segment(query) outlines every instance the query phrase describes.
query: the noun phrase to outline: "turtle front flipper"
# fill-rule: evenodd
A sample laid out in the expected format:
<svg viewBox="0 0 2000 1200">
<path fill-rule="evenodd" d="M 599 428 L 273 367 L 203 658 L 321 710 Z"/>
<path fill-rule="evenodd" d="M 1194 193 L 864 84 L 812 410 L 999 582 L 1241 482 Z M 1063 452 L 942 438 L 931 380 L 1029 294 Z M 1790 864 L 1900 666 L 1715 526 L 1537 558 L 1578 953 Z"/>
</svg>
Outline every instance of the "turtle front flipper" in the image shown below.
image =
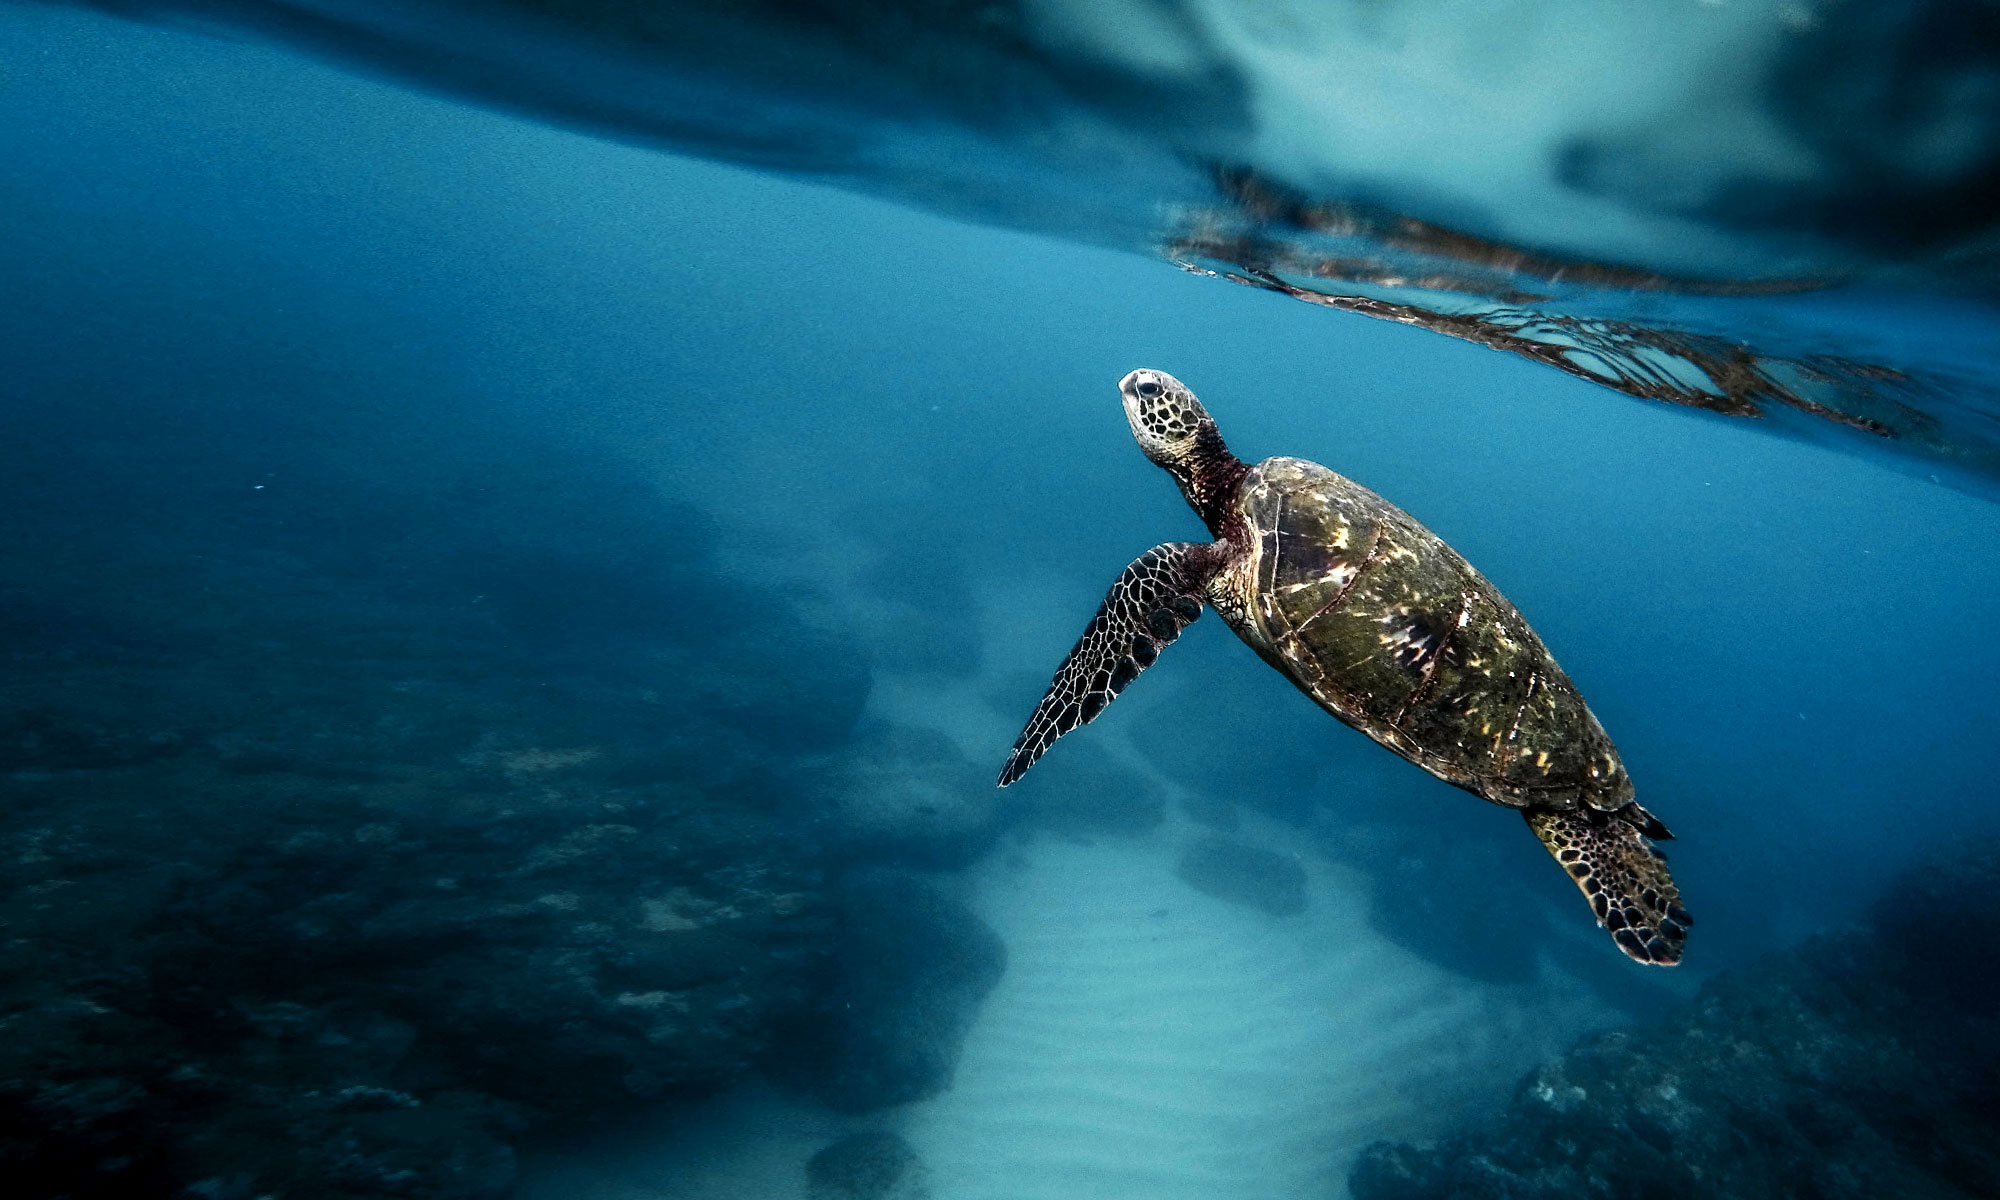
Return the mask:
<svg viewBox="0 0 2000 1200">
<path fill-rule="evenodd" d="M 1627 956 L 1639 962 L 1667 966 L 1679 962 L 1691 920 L 1670 875 L 1664 855 L 1654 847 L 1649 837 L 1670 838 L 1666 828 L 1636 803 L 1608 812 L 1583 805 L 1568 810 L 1536 805 L 1523 810 L 1528 824 L 1584 893 L 1599 921 Z"/>
<path fill-rule="evenodd" d="M 1054 680 L 1027 723 L 997 779 L 1002 788 L 1016 781 L 1062 735 L 1095 719 L 1111 700 L 1156 659 L 1161 648 L 1177 639 L 1182 629 L 1201 615 L 1206 578 L 1213 573 L 1211 546 L 1170 542 L 1146 551 L 1120 574 L 1088 628 L 1058 670 Z"/>
</svg>

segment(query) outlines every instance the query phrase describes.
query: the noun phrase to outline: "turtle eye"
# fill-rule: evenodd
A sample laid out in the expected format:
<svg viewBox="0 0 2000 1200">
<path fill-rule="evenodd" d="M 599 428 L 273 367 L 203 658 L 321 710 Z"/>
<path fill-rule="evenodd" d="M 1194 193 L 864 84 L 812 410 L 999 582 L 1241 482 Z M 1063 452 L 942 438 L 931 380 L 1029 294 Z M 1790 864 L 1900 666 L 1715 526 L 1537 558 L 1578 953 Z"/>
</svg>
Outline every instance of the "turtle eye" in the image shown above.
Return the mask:
<svg viewBox="0 0 2000 1200">
<path fill-rule="evenodd" d="M 1159 396 L 1164 390 L 1157 382 L 1148 380 L 1140 383 L 1136 386 L 1136 390 L 1142 397 L 1151 398 Z"/>
</svg>

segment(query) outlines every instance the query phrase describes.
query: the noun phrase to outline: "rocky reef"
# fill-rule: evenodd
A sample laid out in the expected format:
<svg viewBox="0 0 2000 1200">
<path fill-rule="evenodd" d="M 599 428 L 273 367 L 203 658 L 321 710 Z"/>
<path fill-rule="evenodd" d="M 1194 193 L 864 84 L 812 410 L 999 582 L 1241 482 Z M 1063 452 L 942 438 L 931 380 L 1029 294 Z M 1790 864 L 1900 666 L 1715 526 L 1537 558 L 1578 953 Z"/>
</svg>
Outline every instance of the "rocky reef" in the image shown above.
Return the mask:
<svg viewBox="0 0 2000 1200">
<path fill-rule="evenodd" d="M 857 731 L 854 741 L 818 776 L 816 794 L 826 818 L 826 836 L 836 841 L 844 855 L 856 860 L 945 868 L 964 866 L 991 848 L 1004 826 L 1006 813 L 988 770 L 967 760 L 955 744 L 934 730 L 873 722 Z"/>
<path fill-rule="evenodd" d="M 151 454 L 69 432 L 47 443 L 130 467 L 112 512 L 89 462 L 0 478 L 0 502 L 43 516 L 0 537 L 0 1016 L 0 1169 L 18 1196 L 466 1200 L 507 1196 L 522 1140 L 628 1110 L 697 1098 L 759 1069 L 796 1078 L 859 1111 L 944 1087 L 966 1024 L 1005 961 L 996 938 L 926 876 L 873 872 L 884 855 L 948 866 L 992 836 L 988 780 L 965 793 L 989 807 L 940 824 L 922 806 L 959 797 L 955 755 L 921 738 L 853 735 L 869 685 L 869 657 L 808 595 L 740 585 L 713 562 L 705 519 L 597 461 L 568 461 L 560 447 L 497 446 L 386 470 L 380 453 L 296 453 L 284 489 L 217 495 L 212 447 Z"/>
<path fill-rule="evenodd" d="M 812 1036 L 800 1040 L 825 1052 L 803 1063 L 817 1092 L 837 1110 L 860 1112 L 927 1098 L 950 1086 L 961 1043 L 982 1001 L 1005 971 L 1005 948 L 997 936 L 969 909 L 936 883 L 908 871 L 870 870 L 844 879 L 835 893 L 843 922 L 838 982 Z"/>
<path fill-rule="evenodd" d="M 690 717 L 605 682 L 533 689 L 509 703 L 507 684 L 349 670 L 297 654 L 285 666 L 237 664 L 274 703 L 269 718 L 179 728 L 160 719 L 202 704 L 92 712 L 117 691 L 147 681 L 162 701 L 210 682 L 168 661 L 150 679 L 132 662 L 107 672 L 15 673 L 0 721 L 12 759 L 4 830 L 0 999 L 0 1162 L 18 1176 L 51 1181 L 50 1195 L 284 1194 L 290 1196 L 500 1196 L 510 1185 L 516 1137 L 567 1120 L 710 1090 L 768 1056 L 787 1021 L 827 994 L 842 950 L 819 855 L 787 832 L 798 799 L 777 756 L 705 721 L 706 756 L 678 744 Z"/>
<path fill-rule="evenodd" d="M 1364 1150 L 1349 1182 L 1355 1200 L 1555 1200 L 1559 1197 L 1860 1200 L 1891 1196 L 1954 1200 L 2000 1195 L 2000 846 L 1989 842 L 1954 848 L 1898 877 L 1861 926 L 1823 936 L 1711 981 L 1691 1007 L 1664 1021 L 1596 1036 L 1528 1077 L 1497 1120 L 1428 1148 L 1382 1143 Z"/>
<path fill-rule="evenodd" d="M 926 1200 L 930 1195 L 927 1167 L 903 1138 L 886 1130 L 853 1134 L 816 1153 L 807 1164 L 808 1200 Z"/>
</svg>

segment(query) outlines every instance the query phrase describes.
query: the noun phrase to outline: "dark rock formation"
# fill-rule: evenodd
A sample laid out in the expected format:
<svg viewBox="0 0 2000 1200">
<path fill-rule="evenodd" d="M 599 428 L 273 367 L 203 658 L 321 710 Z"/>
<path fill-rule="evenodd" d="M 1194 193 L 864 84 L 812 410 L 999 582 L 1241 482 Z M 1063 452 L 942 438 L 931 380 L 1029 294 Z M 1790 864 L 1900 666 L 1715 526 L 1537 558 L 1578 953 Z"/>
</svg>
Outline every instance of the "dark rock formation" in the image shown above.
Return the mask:
<svg viewBox="0 0 2000 1200">
<path fill-rule="evenodd" d="M 920 1158 L 901 1136 L 885 1131 L 871 1131 L 852 1135 L 816 1153 L 807 1163 L 808 1200 L 928 1200 L 928 1172 Z"/>
<path fill-rule="evenodd" d="M 814 1065 L 817 1089 L 836 1109 L 864 1111 L 926 1098 L 949 1087 L 963 1040 L 984 998 L 1003 975 L 1005 945 L 975 914 L 928 879 L 900 872 L 866 871 L 848 879 L 837 893 L 842 925 L 838 986 L 818 1027 L 824 1058 Z"/>
<path fill-rule="evenodd" d="M 511 1141 L 537 1126 L 708 1091 L 772 1053 L 775 1034 L 825 994 L 835 939 L 811 850 L 729 786 L 611 788 L 593 770 L 607 757 L 534 749 L 511 752 L 512 779 L 479 761 L 432 779 L 395 769 L 385 781 L 337 783 L 288 771 L 239 772 L 207 752 L 160 766 L 13 777 L 18 801 L 0 844 L 10 868 L 1 896 L 0 1171 L 50 1182 L 46 1195 L 167 1195 L 201 1183 L 217 1195 L 500 1197 L 513 1178 Z"/>
<path fill-rule="evenodd" d="M 1365 1150 L 1349 1182 L 1355 1200 L 1555 1200 L 1559 1197 L 1862 1200 L 1893 1196 L 1953 1200 L 2000 1195 L 2000 923 L 2000 844 L 1988 842 L 1923 863 L 1891 886 L 1863 927 L 1824 936 L 1711 982 L 1690 1009 L 1662 1023 L 1597 1036 L 1530 1076 L 1495 1125 L 1453 1136 L 1434 1149 L 1380 1143 Z"/>
<path fill-rule="evenodd" d="M 738 1073 L 766 1049 L 770 1024 L 805 1002 L 813 983 L 811 961 L 828 953 L 828 927 L 810 860 L 775 852 L 776 831 L 716 797 L 627 794 L 611 819 L 579 825 L 545 813 L 423 825 L 369 822 L 344 830 L 330 812 L 270 848 L 224 864 L 223 878 L 188 890 L 165 910 L 174 933 L 154 969 L 188 1011 L 252 996 L 279 996 L 306 1005 L 369 1005 L 423 1030 L 427 1044 L 465 1085 L 559 1115 L 582 1114 L 705 1089 Z"/>
<path fill-rule="evenodd" d="M 1176 869 L 1179 877 L 1200 891 L 1226 901 L 1258 908 L 1275 916 L 1292 916 L 1306 911 L 1305 872 L 1298 862 L 1270 851 L 1214 836 L 1193 844 L 1183 854 Z"/>
<path fill-rule="evenodd" d="M 0 495 L 39 518 L 0 531 L 0 693 L 0 1166 L 12 1194 L 32 1196 L 496 1200 L 512 1187 L 514 1143 L 537 1130 L 714 1090 L 782 1051 L 779 1039 L 828 1002 L 840 931 L 825 900 L 819 843 L 802 834 L 809 758 L 846 743 L 867 688 L 867 656 L 810 623 L 803 599 L 734 585 L 705 557 L 699 517 L 555 447 L 467 449 L 454 426 L 447 452 L 424 458 L 395 437 L 321 457 L 301 439 L 158 432 L 157 446 L 76 451 L 82 431 L 42 441 L 75 469 L 0 472 Z M 220 496 L 203 481 L 248 469 L 215 461 L 244 447 L 288 458 L 284 486 Z"/>
<path fill-rule="evenodd" d="M 992 769 L 970 762 L 950 739 L 933 730 L 879 724 L 863 730 L 837 757 L 825 774 L 820 790 L 832 826 L 828 838 L 857 860 L 928 867 L 955 867 L 967 864 L 990 848 L 1003 826 L 1000 791 L 993 786 Z"/>
</svg>

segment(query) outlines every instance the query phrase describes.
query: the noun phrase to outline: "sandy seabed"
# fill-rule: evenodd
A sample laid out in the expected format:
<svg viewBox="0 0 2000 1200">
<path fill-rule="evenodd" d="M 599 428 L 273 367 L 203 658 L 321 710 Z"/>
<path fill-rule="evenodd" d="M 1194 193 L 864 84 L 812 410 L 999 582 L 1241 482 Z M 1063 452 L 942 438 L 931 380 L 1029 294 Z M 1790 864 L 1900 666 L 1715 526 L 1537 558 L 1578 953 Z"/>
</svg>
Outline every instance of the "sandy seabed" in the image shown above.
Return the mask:
<svg viewBox="0 0 2000 1200">
<path fill-rule="evenodd" d="M 1145 838 L 1086 841 L 1039 833 L 997 853 L 970 872 L 975 907 L 1008 945 L 1008 967 L 966 1040 L 953 1088 L 934 1099 L 862 1118 L 844 1117 L 757 1089 L 529 1163 L 522 1200 L 802 1200 L 809 1155 L 849 1131 L 886 1127 L 902 1133 L 928 1166 L 931 1200 L 1291 1200 L 1341 1197 L 1353 1154 L 1373 1138 L 1421 1139 L 1504 1095 L 1519 1073 L 1615 1015 L 1551 967 L 1535 985 L 1487 986 L 1424 962 L 1369 928 L 1365 880 L 1306 851 L 1300 832 L 1252 817 L 1238 836 L 1299 860 L 1308 875 L 1307 911 L 1284 918 L 1201 894 L 1174 874 L 1179 847 L 1201 832 L 1178 814 Z"/>
</svg>

